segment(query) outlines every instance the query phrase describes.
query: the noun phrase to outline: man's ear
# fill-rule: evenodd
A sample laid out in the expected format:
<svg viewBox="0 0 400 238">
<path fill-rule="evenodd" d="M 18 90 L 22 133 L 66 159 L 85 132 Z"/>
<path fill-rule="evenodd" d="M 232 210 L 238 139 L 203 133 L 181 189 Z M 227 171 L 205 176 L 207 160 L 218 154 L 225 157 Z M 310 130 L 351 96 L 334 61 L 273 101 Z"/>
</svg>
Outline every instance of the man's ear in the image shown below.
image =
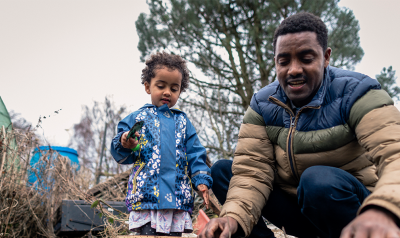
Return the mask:
<svg viewBox="0 0 400 238">
<path fill-rule="evenodd" d="M 325 52 L 324 55 L 325 60 L 324 64 L 324 68 L 325 68 L 329 65 L 331 53 L 332 51 L 330 47 L 328 47 Z"/>
<path fill-rule="evenodd" d="M 146 81 L 144 82 L 145 90 L 148 94 L 151 94 L 150 88 L 150 84 Z"/>
</svg>

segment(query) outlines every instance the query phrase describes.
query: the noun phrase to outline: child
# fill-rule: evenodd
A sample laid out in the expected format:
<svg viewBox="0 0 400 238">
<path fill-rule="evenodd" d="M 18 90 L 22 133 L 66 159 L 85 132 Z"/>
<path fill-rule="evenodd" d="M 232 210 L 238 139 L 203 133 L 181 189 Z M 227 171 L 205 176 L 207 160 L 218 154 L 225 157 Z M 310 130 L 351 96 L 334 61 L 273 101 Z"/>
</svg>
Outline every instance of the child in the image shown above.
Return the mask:
<svg viewBox="0 0 400 238">
<path fill-rule="evenodd" d="M 212 185 L 212 179 L 210 175 L 210 170 L 205 163 L 206 157 L 206 150 L 200 143 L 194 128 L 184 112 L 173 108 L 180 95 L 188 86 L 189 76 L 185 61 L 179 56 L 164 52 L 153 54 L 146 62 L 146 66 L 142 71 L 141 79 L 147 93 L 151 95 L 152 104 L 146 104 L 137 111 L 130 114 L 118 124 L 118 133 L 114 138 L 111 145 L 111 152 L 115 160 L 121 164 L 134 164 L 128 183 L 126 202 L 130 214 L 129 223 L 129 228 L 138 232 L 142 235 L 166 235 L 181 236 L 182 232 L 192 232 L 192 225 L 190 216 L 193 206 L 193 194 L 192 185 L 200 191 L 208 208 L 208 190 Z M 137 121 L 144 121 L 142 129 L 134 135 L 139 139 L 132 138 L 126 139 L 130 129 Z M 140 149 L 134 151 L 138 144 L 140 145 Z"/>
</svg>

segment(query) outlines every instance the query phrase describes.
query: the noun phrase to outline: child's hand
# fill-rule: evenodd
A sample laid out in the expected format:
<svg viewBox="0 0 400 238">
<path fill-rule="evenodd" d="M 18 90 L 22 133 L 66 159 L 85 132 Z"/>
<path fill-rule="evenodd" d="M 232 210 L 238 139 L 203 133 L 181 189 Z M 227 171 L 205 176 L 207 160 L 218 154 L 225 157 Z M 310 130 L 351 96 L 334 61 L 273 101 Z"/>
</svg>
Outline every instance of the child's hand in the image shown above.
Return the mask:
<svg viewBox="0 0 400 238">
<path fill-rule="evenodd" d="M 209 191 L 207 186 L 203 184 L 201 184 L 197 186 L 197 188 L 204 201 L 203 205 L 205 202 L 207 210 L 209 207 Z"/>
<path fill-rule="evenodd" d="M 138 136 L 140 136 L 138 132 L 135 133 L 135 137 L 133 139 L 131 136 L 127 142 L 126 139 L 129 132 L 125 132 L 121 137 L 120 141 L 122 146 L 127 149 L 132 149 L 136 147 L 138 143 L 138 140 L 135 139 L 140 137 Z"/>
</svg>

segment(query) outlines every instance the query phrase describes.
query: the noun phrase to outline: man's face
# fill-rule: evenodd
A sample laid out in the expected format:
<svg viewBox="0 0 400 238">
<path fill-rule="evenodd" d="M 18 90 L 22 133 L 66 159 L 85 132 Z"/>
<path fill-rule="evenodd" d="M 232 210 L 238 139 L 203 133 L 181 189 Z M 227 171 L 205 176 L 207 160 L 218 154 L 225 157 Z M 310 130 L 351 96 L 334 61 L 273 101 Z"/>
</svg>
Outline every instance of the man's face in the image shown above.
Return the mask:
<svg viewBox="0 0 400 238">
<path fill-rule="evenodd" d="M 320 87 L 324 74 L 324 70 L 329 64 L 331 50 L 329 47 L 324 53 L 321 45 L 317 42 L 317 36 L 315 32 L 302 32 L 298 33 L 293 33 L 279 36 L 276 45 L 275 59 L 277 75 L 280 84 L 286 94 L 296 107 L 304 106 L 310 102 Z"/>
</svg>

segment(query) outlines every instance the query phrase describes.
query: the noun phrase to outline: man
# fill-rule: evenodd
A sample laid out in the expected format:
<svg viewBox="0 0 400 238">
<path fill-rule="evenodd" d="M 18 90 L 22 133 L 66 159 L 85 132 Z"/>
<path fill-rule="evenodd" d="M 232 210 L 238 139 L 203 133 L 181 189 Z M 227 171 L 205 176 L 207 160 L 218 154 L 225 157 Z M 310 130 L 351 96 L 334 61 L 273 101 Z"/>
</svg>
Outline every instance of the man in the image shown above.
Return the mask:
<svg viewBox="0 0 400 238">
<path fill-rule="evenodd" d="M 351 238 L 372 237 L 376 238 L 399 237 L 400 231 L 397 225 L 400 217 L 400 114 L 387 93 L 380 89 L 379 83 L 365 75 L 335 68 L 329 66 L 331 51 L 327 46 L 327 28 L 320 18 L 308 13 L 299 13 L 284 20 L 275 32 L 274 39 L 275 62 L 278 81 L 263 88 L 253 96 L 250 106 L 247 110 L 240 129 L 238 142 L 233 162 L 224 160 L 216 163 L 211 170 L 214 181 L 213 190 L 223 206 L 220 218 L 212 219 L 201 233 L 199 238 L 219 236 L 228 237 L 232 234 L 249 237 L 273 237 L 271 232 L 266 227 L 261 215 L 280 228 L 284 227 L 287 233 L 299 237 L 334 237 Z"/>
</svg>

